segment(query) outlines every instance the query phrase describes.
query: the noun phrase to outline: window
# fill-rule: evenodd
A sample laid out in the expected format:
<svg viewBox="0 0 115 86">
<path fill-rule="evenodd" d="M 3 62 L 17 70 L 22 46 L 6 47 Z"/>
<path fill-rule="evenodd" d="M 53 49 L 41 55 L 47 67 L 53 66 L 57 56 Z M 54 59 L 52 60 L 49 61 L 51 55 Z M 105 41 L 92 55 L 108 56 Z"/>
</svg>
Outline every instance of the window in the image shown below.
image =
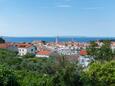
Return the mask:
<svg viewBox="0 0 115 86">
<path fill-rule="evenodd" d="M 31 49 L 31 51 L 34 51 L 34 49 Z"/>
</svg>

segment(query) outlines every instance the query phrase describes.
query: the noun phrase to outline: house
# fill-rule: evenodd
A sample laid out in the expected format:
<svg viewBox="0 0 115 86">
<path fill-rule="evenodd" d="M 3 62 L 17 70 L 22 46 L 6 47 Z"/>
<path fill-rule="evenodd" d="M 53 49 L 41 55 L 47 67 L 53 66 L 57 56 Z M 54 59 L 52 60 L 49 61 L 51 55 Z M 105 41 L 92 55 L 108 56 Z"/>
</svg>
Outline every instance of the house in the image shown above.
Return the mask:
<svg viewBox="0 0 115 86">
<path fill-rule="evenodd" d="M 27 54 L 28 53 L 35 54 L 36 50 L 36 47 L 34 45 L 26 43 L 18 43 L 20 44 L 16 44 L 16 45 L 18 49 L 18 55 L 22 56 Z"/>
<path fill-rule="evenodd" d="M 79 53 L 77 48 L 72 46 L 65 46 L 67 47 L 58 48 L 55 50 L 59 53 L 57 54 L 64 55 L 77 55 Z"/>
<path fill-rule="evenodd" d="M 51 54 L 51 51 L 45 50 L 41 50 L 36 53 L 36 57 L 40 57 L 49 58 Z"/>
<path fill-rule="evenodd" d="M 112 51 L 115 51 L 115 42 L 113 42 L 112 41 L 111 46 Z"/>
<path fill-rule="evenodd" d="M 84 67 L 86 67 L 90 64 L 93 59 L 91 56 L 89 56 L 87 51 L 85 50 L 81 50 L 79 53 L 80 57 L 79 55 L 79 60 L 78 60 L 80 64 Z"/>
<path fill-rule="evenodd" d="M 87 67 L 93 59 L 90 57 L 90 58 L 87 56 L 80 56 L 78 62 L 79 60 L 79 62 L 83 67 Z"/>
<path fill-rule="evenodd" d="M 0 45 L 0 49 L 8 49 L 8 50 L 17 52 L 18 50 L 18 49 L 14 44 L 10 43 L 1 43 Z"/>
</svg>

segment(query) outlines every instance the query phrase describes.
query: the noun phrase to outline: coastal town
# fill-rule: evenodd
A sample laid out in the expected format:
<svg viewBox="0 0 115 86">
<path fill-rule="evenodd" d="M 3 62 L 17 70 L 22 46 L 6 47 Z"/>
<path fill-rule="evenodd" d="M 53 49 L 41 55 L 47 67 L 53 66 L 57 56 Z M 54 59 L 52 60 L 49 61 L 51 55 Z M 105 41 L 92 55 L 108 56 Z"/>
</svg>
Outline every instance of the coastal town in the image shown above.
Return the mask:
<svg viewBox="0 0 115 86">
<path fill-rule="evenodd" d="M 0 86 L 115 86 L 115 27 L 115 0 L 0 0 Z"/>
<path fill-rule="evenodd" d="M 90 46 L 90 43 L 88 42 L 79 42 L 71 41 L 65 42 L 61 42 L 56 38 L 55 42 L 51 42 L 41 41 L 40 40 L 34 41 L 30 43 L 26 42 L 22 42 L 18 43 L 10 42 L 0 43 L 0 49 L 6 49 L 12 51 L 17 52 L 17 55 L 20 56 L 21 59 L 24 55 L 31 54 L 35 56 L 35 58 L 46 58 L 58 56 L 64 56 L 70 61 L 77 61 L 84 66 L 88 66 L 88 65 L 91 61 L 93 59 L 88 57 L 88 53 L 86 49 L 86 48 Z M 114 52 L 115 46 L 115 42 L 111 42 L 111 48 Z M 95 42 L 99 45 L 100 48 L 103 44 L 103 43 L 99 41 Z"/>
</svg>

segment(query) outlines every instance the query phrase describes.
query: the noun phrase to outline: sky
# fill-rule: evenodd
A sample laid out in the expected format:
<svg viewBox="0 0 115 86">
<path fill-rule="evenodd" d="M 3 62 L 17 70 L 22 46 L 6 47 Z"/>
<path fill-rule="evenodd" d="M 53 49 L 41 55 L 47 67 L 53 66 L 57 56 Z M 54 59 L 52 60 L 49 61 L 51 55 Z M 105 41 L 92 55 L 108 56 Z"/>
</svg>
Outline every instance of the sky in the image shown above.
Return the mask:
<svg viewBox="0 0 115 86">
<path fill-rule="evenodd" d="M 18 37 L 25 36 L 38 36 L 36 37 L 43 36 L 78 36 L 97 37 L 115 37 L 115 0 L 0 0 L 0 35 L 3 36 L 20 36 Z"/>
</svg>

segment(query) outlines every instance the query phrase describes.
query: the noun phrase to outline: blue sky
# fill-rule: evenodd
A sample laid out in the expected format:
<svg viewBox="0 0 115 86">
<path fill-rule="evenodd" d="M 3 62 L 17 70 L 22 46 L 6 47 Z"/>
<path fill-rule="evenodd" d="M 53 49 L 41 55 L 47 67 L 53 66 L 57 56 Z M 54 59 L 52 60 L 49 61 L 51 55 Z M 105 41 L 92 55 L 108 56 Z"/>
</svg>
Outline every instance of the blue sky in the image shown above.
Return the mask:
<svg viewBox="0 0 115 86">
<path fill-rule="evenodd" d="M 100 37 L 104 36 L 109 37 L 115 37 L 115 0 L 0 0 L 0 34 L 3 36 L 58 36 L 81 36 Z"/>
</svg>

